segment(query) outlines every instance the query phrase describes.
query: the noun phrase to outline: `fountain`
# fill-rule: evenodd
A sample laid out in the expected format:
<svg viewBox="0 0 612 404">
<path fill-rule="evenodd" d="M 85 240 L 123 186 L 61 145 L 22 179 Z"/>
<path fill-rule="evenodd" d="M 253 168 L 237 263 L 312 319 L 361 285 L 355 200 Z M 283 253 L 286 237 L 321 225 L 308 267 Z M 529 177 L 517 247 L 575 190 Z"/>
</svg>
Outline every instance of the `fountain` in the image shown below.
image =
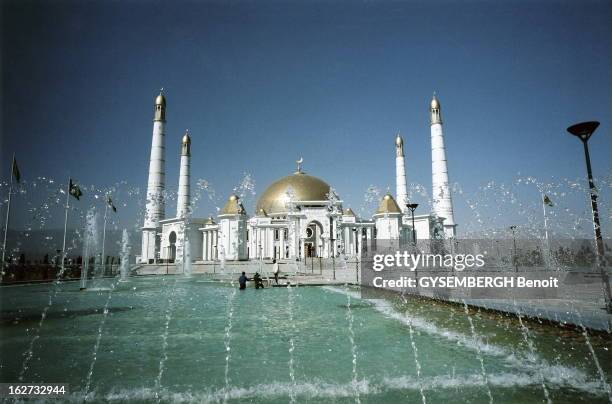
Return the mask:
<svg viewBox="0 0 612 404">
<path fill-rule="evenodd" d="M 528 357 L 533 365 L 538 365 L 535 363 L 536 355 L 535 348 L 532 340 L 529 334 L 529 330 L 523 321 L 520 313 L 520 309 L 517 307 L 516 309 L 517 315 L 523 338 L 528 347 L 529 353 Z M 541 383 L 542 389 L 546 400 L 548 404 L 552 403 L 548 389 L 546 386 L 545 380 L 540 369 L 539 370 L 539 376 Z M 515 308 L 516 306 L 516 301 L 514 300 Z"/>
<path fill-rule="evenodd" d="M 225 266 L 226 262 L 225 255 L 225 249 L 223 245 L 219 245 L 221 246 L 218 246 L 219 256 L 220 266 L 220 270 L 222 273 L 225 272 Z"/>
<path fill-rule="evenodd" d="M 292 237 L 288 238 L 289 249 L 295 253 L 296 257 L 293 261 L 294 275 L 297 276 L 300 271 L 298 258 L 296 258 L 300 256 L 299 252 L 298 254 L 300 242 L 301 232 L 299 228 L 299 221 L 293 217 L 296 215 L 295 208 L 295 192 L 292 186 L 288 186 L 285 191 L 285 206 L 288 212 L 288 217 L 292 219 L 289 222 L 288 230 L 290 234 L 296 234 L 298 239 L 297 240 Z"/>
<path fill-rule="evenodd" d="M 192 275 L 192 269 L 191 248 L 191 244 L 190 244 L 188 236 L 186 234 L 185 239 L 185 243 L 183 249 L 183 259 L 182 263 L 183 267 L 183 272 L 185 277 L 191 277 Z"/>
<path fill-rule="evenodd" d="M 121 262 L 120 267 L 121 281 L 125 282 L 128 280 L 130 268 L 130 257 L 131 247 L 129 237 L 129 233 L 127 229 L 123 229 L 122 235 L 121 246 Z"/>
<path fill-rule="evenodd" d="M 346 317 L 348 322 L 349 340 L 351 345 L 352 367 L 352 380 L 351 380 L 355 393 L 355 403 L 360 403 L 361 402 L 359 390 L 358 385 L 357 362 L 358 358 L 358 354 L 357 345 L 355 341 L 355 334 L 353 325 L 354 323 L 354 318 L 353 313 L 351 309 L 351 294 L 346 292 L 347 300 L 347 310 Z M 348 285 L 345 285 L 345 288 L 348 288 Z"/>
<path fill-rule="evenodd" d="M 225 329 L 224 339 L 225 357 L 224 380 L 225 383 L 223 400 L 225 403 L 229 399 L 230 383 L 231 381 L 229 375 L 231 355 L 232 326 L 233 325 L 232 321 L 234 312 L 234 308 L 233 304 L 236 294 L 236 288 L 233 276 L 230 281 L 231 291 L 228 298 L 227 307 L 227 321 Z"/>
<path fill-rule="evenodd" d="M 422 404 L 426 404 L 426 397 L 424 391 L 423 384 L 421 378 L 421 365 L 419 361 L 418 350 L 415 342 L 415 338 L 411 318 L 406 315 L 406 320 L 408 327 L 409 332 L 410 342 L 412 348 L 418 385 L 420 395 Z M 408 301 L 402 294 L 401 298 L 404 304 L 407 305 Z M 454 378 L 454 368 L 453 366 L 453 380 Z"/>
<path fill-rule="evenodd" d="M 484 361 L 481 350 L 479 345 L 476 345 L 477 348 L 476 353 L 478 359 L 480 363 L 480 367 L 483 384 L 485 385 L 490 404 L 494 403 L 491 391 L 489 384 L 487 373 L 484 365 Z M 472 336 L 476 341 L 478 339 L 470 311 L 468 306 L 465 301 L 463 302 L 465 313 L 469 323 Z"/>
<path fill-rule="evenodd" d="M 97 215 L 94 208 L 90 208 L 87 214 L 84 235 L 83 261 L 81 273 L 81 279 L 80 290 L 87 290 L 87 281 L 89 273 L 90 257 L 92 254 L 95 258 L 95 252 L 97 249 Z"/>
<path fill-rule="evenodd" d="M 543 310 L 528 312 L 514 300 L 515 314 L 505 315 L 481 310 L 476 315 L 465 300 L 460 306 L 411 296 L 384 295 L 380 300 L 362 299 L 354 287 L 271 288 L 257 293 L 237 292 L 233 275 L 227 283 L 186 281 L 180 277 L 133 277 L 129 278 L 130 235 L 135 238 L 142 221 L 142 196 L 139 190 L 121 183 L 109 189 L 83 186 L 86 198 L 71 207 L 71 225 L 85 229 L 69 233 L 67 243 L 68 256 L 83 254 L 80 282 L 65 280 L 55 271 L 51 283 L 2 287 L 2 309 L 3 333 L 0 382 L 54 382 L 59 368 L 72 388 L 69 401 L 242 401 L 315 402 L 364 401 L 397 402 L 483 401 L 612 402 L 610 332 L 593 330 L 581 302 L 567 302 L 567 312 L 578 318 L 576 328 L 537 321 Z M 554 238 L 574 239 L 589 236 L 588 212 L 571 208 L 589 192 L 581 182 L 563 179 L 548 183 L 523 175 L 509 184 L 490 182 L 470 193 L 453 183 L 456 204 L 463 207 L 474 220 L 466 221 L 467 232 L 482 237 L 512 240 L 509 224 L 517 224 L 518 250 L 526 237 L 542 243 L 544 216 L 540 200 L 541 193 L 548 195 L 555 205 L 545 212 L 552 259 L 546 265 L 562 272 L 578 265 L 576 256 L 563 261 L 554 249 Z M 61 238 L 48 224 L 64 204 L 56 180 L 41 178 L 34 183 L 24 183 L 14 199 L 23 198 L 29 216 L 6 252 L 14 257 L 34 245 L 54 253 Z M 102 278 L 102 261 L 98 259 L 94 273 L 96 285 L 87 285 L 90 257 L 99 257 L 97 214 L 104 195 L 111 192 L 120 209 L 132 210 L 136 219 L 122 230 L 121 243 L 108 242 L 109 255 L 120 245 L 121 266 L 118 278 Z M 191 265 L 190 243 L 184 243 L 184 273 L 197 280 L 201 276 Z M 511 260 L 491 247 L 500 269 L 511 265 Z M 412 198 L 422 197 L 426 206 L 425 187 L 411 184 Z M 340 271 L 347 269 L 347 255 L 342 245 L 338 246 Z M 380 200 L 380 191 L 371 186 L 363 203 Z M 601 196 L 610 194 L 610 178 L 598 180 Z M 262 262 L 244 263 L 247 271 L 263 270 Z M 219 253 L 222 271 L 227 270 L 226 253 L 221 245 Z M 251 176 L 237 191 L 253 189 Z M 602 211 L 609 209 L 608 197 L 601 197 Z M 109 221 L 108 238 L 117 238 Z M 207 182 L 200 189 L 214 195 Z M 294 249 L 298 240 L 289 240 L 289 249 Z M 90 286 L 89 293 L 78 293 L 79 289 Z M 374 210 L 367 207 L 362 214 L 368 216 Z M 299 273 L 297 260 L 292 264 Z"/>
<path fill-rule="evenodd" d="M 165 369 L 165 364 L 168 359 L 168 343 L 170 324 L 174 310 L 175 296 L 175 292 L 177 284 L 177 278 L 175 277 L 172 283 L 171 291 L 167 295 L 167 301 L 165 313 L 165 321 L 162 335 L 161 354 L 158 366 L 158 371 L 155 380 L 155 398 L 157 402 L 161 402 L 161 396 L 162 380 Z"/>
<path fill-rule="evenodd" d="M 294 294 L 293 289 L 289 283 L 287 284 L 288 296 L 288 302 L 287 306 L 288 310 L 288 317 L 289 323 L 291 327 L 291 334 L 289 338 L 289 350 L 288 348 L 289 356 L 288 366 L 289 370 L 289 376 L 292 386 L 289 397 L 292 404 L 296 402 L 295 390 L 296 384 L 294 359 L 295 343 L 295 336 L 297 332 L 294 319 Z"/>
<path fill-rule="evenodd" d="M 108 317 L 111 300 L 115 289 L 120 279 L 116 278 L 112 283 L 107 295 L 106 301 L 103 308 L 103 312 L 97 332 L 95 344 L 92 353 L 92 358 L 87 375 L 86 382 L 83 395 L 85 401 L 87 401 L 92 381 L 93 374 L 95 365 L 98 357 L 98 353 L 105 325 Z"/>
</svg>

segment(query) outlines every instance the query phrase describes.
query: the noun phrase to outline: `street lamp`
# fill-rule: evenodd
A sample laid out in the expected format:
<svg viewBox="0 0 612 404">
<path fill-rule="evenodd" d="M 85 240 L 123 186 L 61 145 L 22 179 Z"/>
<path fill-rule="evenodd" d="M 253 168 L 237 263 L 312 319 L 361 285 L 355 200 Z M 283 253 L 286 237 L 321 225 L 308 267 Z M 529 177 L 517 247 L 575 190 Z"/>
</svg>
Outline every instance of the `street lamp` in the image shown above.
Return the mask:
<svg viewBox="0 0 612 404">
<path fill-rule="evenodd" d="M 409 203 L 405 206 L 411 211 L 412 225 L 412 232 L 413 244 L 416 245 L 416 234 L 415 229 L 414 212 L 418 206 L 418 204 L 414 203 Z"/>
<path fill-rule="evenodd" d="M 592 173 L 589 151 L 588 146 L 588 141 L 600 123 L 596 121 L 589 121 L 576 124 L 567 128 L 567 131 L 581 140 L 583 144 L 587 169 L 587 174 L 588 178 L 593 219 L 597 252 L 597 264 L 600 270 L 605 291 L 606 307 L 607 312 L 612 314 L 612 301 L 608 276 L 603 266 L 604 248 L 599 217 L 597 202 L 597 196 Z"/>
<path fill-rule="evenodd" d="M 328 208 L 329 212 L 329 243 L 332 261 L 333 276 L 333 280 L 336 280 L 335 256 L 335 251 L 333 251 L 335 248 L 335 239 L 333 236 L 333 227 L 334 227 L 333 223 L 334 209 L 333 205 L 330 204 L 330 207 Z"/>
</svg>

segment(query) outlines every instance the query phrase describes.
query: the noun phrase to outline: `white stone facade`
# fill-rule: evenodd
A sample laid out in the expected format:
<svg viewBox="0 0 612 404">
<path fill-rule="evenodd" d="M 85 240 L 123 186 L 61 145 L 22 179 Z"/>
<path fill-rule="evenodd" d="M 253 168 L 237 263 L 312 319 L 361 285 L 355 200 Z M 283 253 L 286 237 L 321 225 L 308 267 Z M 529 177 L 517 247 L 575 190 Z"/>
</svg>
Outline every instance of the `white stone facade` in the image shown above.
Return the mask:
<svg viewBox="0 0 612 404">
<path fill-rule="evenodd" d="M 191 261 L 199 261 L 203 260 L 202 251 L 203 233 L 200 229 L 204 224 L 203 219 L 198 219 L 192 220 L 184 218 L 173 218 L 160 221 L 162 229 L 160 240 L 160 259 L 164 262 L 182 262 L 186 257 L 186 253 Z M 184 247 L 187 241 L 190 248 L 186 251 Z"/>
<path fill-rule="evenodd" d="M 432 100 L 431 110 L 433 213 L 414 215 L 406 207 L 408 199 L 403 139 L 397 134 L 395 167 L 396 181 L 396 199 L 390 194 L 385 195 L 371 219 L 361 219 L 350 209 L 343 210 L 342 202 L 326 182 L 302 172 L 300 158 L 297 172 L 282 178 L 270 185 L 261 196 L 253 216 L 248 215 L 238 196 L 232 194 L 216 218 L 210 217 L 206 219 L 191 218 L 190 191 L 190 172 L 191 140 L 186 133 L 181 144 L 180 168 L 176 218 L 165 219 L 164 189 L 165 185 L 164 159 L 165 99 L 161 93 L 156 100 L 145 220 L 143 228 L 142 252 L 140 262 L 181 262 L 187 259 L 194 261 L 303 260 L 309 257 L 329 258 L 342 256 L 357 257 L 377 240 L 396 240 L 406 242 L 436 238 L 455 237 L 456 229 L 453 214 L 438 99 Z"/>
</svg>

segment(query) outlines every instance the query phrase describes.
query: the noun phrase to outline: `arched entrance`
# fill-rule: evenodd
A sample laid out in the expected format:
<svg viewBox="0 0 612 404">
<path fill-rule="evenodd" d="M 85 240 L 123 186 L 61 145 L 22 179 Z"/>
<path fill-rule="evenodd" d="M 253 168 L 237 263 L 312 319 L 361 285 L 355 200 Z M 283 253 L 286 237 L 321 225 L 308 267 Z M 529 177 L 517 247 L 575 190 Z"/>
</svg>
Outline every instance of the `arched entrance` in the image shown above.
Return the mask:
<svg viewBox="0 0 612 404">
<path fill-rule="evenodd" d="M 167 257 L 170 262 L 174 262 L 176 258 L 176 242 L 177 236 L 176 234 L 173 230 L 169 235 L 169 244 Z"/>
<path fill-rule="evenodd" d="M 323 246 L 321 235 L 322 235 L 323 229 L 322 225 L 316 221 L 310 222 L 306 228 L 306 236 L 304 240 L 304 249 L 305 257 L 317 257 L 322 256 Z"/>
</svg>

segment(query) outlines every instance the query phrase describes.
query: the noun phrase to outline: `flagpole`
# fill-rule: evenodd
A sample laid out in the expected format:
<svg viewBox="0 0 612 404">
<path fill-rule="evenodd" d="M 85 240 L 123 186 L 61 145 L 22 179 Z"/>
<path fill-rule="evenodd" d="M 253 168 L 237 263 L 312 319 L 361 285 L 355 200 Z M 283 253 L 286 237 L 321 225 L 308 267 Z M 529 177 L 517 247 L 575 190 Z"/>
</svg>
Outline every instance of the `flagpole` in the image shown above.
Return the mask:
<svg viewBox="0 0 612 404">
<path fill-rule="evenodd" d="M 65 214 L 64 233 L 63 238 L 62 257 L 60 274 L 58 277 L 58 281 L 61 276 L 63 276 L 64 270 L 64 260 L 66 253 L 65 254 L 66 244 L 66 240 L 67 226 L 69 206 L 70 188 L 70 184 L 71 180 L 69 177 L 69 184 L 68 182 L 66 201 L 65 210 Z"/>
<path fill-rule="evenodd" d="M 545 255 L 544 257 L 546 266 L 550 265 L 550 251 L 549 240 L 547 224 L 546 204 L 546 200 L 547 196 L 545 194 L 541 194 L 541 198 L 543 210 L 544 224 L 545 246 Z"/>
<path fill-rule="evenodd" d="M 548 242 L 548 234 L 547 223 L 546 206 L 545 197 L 547 197 L 543 194 L 541 194 L 542 205 L 543 209 L 544 221 L 544 226 L 545 238 Z"/>
<path fill-rule="evenodd" d="M 10 172 L 10 176 L 9 189 L 7 209 L 5 223 L 3 244 L 2 253 L 2 263 L 0 266 L 0 270 L 2 270 L 2 276 L 4 275 L 3 270 L 4 270 L 5 262 L 6 243 L 7 239 L 7 234 L 10 216 L 11 198 L 12 192 L 13 178 L 14 172 L 13 172 L 15 164 L 15 155 L 13 152 L 13 155 Z"/>
<path fill-rule="evenodd" d="M 108 201 L 108 194 L 105 203 L 105 208 L 104 219 L 103 230 L 102 251 L 102 261 L 103 271 L 102 276 L 104 276 L 106 267 L 105 252 L 105 241 L 106 227 L 107 221 Z"/>
</svg>

